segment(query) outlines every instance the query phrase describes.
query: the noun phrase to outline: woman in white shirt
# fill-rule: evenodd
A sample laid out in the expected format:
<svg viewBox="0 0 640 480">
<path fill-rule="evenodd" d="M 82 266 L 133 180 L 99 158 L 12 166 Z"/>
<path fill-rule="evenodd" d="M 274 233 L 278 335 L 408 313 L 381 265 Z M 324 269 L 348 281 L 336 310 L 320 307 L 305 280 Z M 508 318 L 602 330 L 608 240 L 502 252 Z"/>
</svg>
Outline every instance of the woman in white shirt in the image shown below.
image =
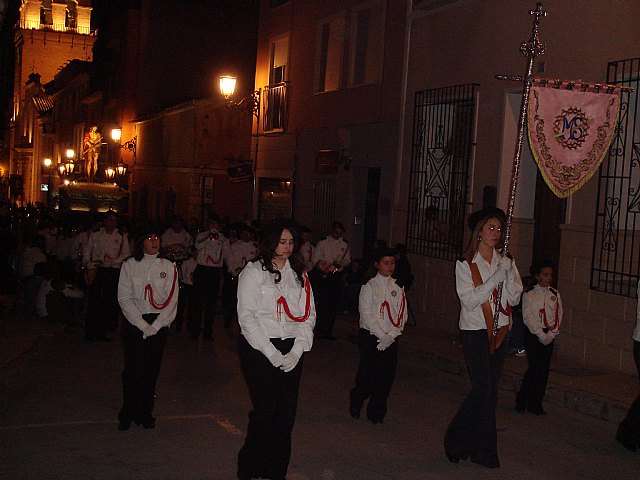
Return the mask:
<svg viewBox="0 0 640 480">
<path fill-rule="evenodd" d="M 358 337 L 358 347 L 360 360 L 354 388 L 350 391 L 350 402 L 349 411 L 351 416 L 356 419 L 360 417 L 360 411 L 365 400 L 369 398 L 367 406 L 367 417 L 373 424 L 382 423 L 387 411 L 387 401 L 395 376 L 397 364 L 398 347 L 396 339 L 401 335 L 407 318 L 407 307 L 404 289 L 391 277 L 395 270 L 395 250 L 388 248 L 380 248 L 373 252 L 373 257 L 376 274 L 361 289 L 359 297 L 360 329 Z"/>
<path fill-rule="evenodd" d="M 463 351 L 471 382 L 471 389 L 447 430 L 444 441 L 446 457 L 454 464 L 471 456 L 471 462 L 491 468 L 496 468 L 500 466 L 497 450 L 496 422 L 495 415 L 498 387 L 507 343 L 502 341 L 508 332 L 510 321 L 510 305 L 518 304 L 522 290 L 522 283 L 517 268 L 512 260 L 498 251 L 502 245 L 502 233 L 506 220 L 504 212 L 496 208 L 486 208 L 469 216 L 469 226 L 472 231 L 470 242 L 462 258 L 456 264 L 456 287 L 461 306 L 459 325 Z M 498 316 L 497 335 L 492 331 L 499 284 L 503 284 Z"/>
<path fill-rule="evenodd" d="M 158 256 L 161 242 L 159 234 L 147 231 L 137 240 L 134 255 L 123 262 L 120 272 L 118 288 L 118 302 L 127 321 L 123 323 L 123 343 L 125 367 L 122 375 L 123 385 L 123 405 L 119 414 L 118 430 L 127 430 L 133 422 L 146 428 L 155 428 L 155 420 L 151 413 L 154 406 L 155 388 L 167 335 L 168 328 L 176 316 L 179 291 L 178 274 L 174 263 Z"/>
<path fill-rule="evenodd" d="M 559 334 L 563 313 L 561 298 L 558 291 L 551 286 L 554 275 L 553 263 L 549 261 L 541 261 L 532 266 L 530 272 L 535 277 L 537 284 L 522 295 L 522 305 L 523 321 L 527 328 L 525 342 L 528 365 L 521 387 L 516 398 L 516 410 L 522 412 L 526 411 L 538 415 L 547 414 L 541 406 L 548 380 L 550 364 L 553 352 L 554 339 Z"/>
<path fill-rule="evenodd" d="M 237 477 L 242 480 L 261 477 L 276 480 L 285 479 L 291 452 L 291 435 L 296 415 L 299 384 L 302 368 L 303 353 L 311 350 L 316 316 L 313 294 L 302 260 L 299 255 L 300 238 L 295 224 L 291 220 L 280 219 L 272 222 L 265 230 L 259 248 L 259 259 L 246 265 L 239 276 L 238 293 L 238 319 L 242 334 L 239 338 L 239 353 L 243 374 L 248 386 L 253 408 L 249 415 L 249 422 L 245 442 L 238 455 Z"/>
</svg>

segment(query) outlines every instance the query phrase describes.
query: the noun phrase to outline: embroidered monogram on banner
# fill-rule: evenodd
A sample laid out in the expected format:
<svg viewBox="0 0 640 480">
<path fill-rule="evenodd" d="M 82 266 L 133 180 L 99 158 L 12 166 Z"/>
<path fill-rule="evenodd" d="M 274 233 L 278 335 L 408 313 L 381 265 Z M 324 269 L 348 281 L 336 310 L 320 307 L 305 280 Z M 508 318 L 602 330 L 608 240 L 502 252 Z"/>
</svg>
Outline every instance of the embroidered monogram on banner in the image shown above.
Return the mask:
<svg viewBox="0 0 640 480">
<path fill-rule="evenodd" d="M 606 89 L 595 89 L 590 86 L 578 84 L 573 85 L 574 90 L 567 90 L 567 84 L 558 85 L 544 79 L 535 79 L 530 91 L 528 110 L 528 136 L 532 152 L 543 178 L 554 194 L 561 198 L 566 198 L 581 188 L 592 176 L 598 168 L 609 148 L 617 121 L 620 104 L 619 89 L 610 94 Z"/>
</svg>

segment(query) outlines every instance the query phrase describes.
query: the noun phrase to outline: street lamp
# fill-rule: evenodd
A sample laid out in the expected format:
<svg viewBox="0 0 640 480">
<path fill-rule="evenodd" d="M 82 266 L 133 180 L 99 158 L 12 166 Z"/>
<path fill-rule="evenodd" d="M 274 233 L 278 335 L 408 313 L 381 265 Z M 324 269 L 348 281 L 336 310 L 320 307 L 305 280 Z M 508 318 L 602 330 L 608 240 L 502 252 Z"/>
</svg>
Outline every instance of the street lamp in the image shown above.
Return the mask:
<svg viewBox="0 0 640 480">
<path fill-rule="evenodd" d="M 237 81 L 237 77 L 230 75 L 224 75 L 219 78 L 220 91 L 226 101 L 226 107 L 230 109 L 244 111 L 254 116 L 256 120 L 255 147 L 255 152 L 253 160 L 251 163 L 251 171 L 253 179 L 253 204 L 255 209 L 256 204 L 257 184 L 256 174 L 258 158 L 259 132 L 261 91 L 260 89 L 254 91 L 242 99 L 237 103 L 230 98 L 234 95 Z"/>
<path fill-rule="evenodd" d="M 75 150 L 73 149 L 67 149 L 65 153 L 67 159 L 64 164 L 65 170 L 67 175 L 72 175 L 75 167 L 74 161 L 75 155 Z"/>
</svg>

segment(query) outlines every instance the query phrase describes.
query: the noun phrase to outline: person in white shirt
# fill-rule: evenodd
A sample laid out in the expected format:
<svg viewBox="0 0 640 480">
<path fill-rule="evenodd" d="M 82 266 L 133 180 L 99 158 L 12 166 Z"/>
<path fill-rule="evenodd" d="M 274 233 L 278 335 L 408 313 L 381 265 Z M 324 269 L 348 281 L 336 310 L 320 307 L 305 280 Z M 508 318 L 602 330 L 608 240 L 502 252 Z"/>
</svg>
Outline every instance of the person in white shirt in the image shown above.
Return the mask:
<svg viewBox="0 0 640 480">
<path fill-rule="evenodd" d="M 640 394 L 638 394 L 631 406 L 624 419 L 618 427 L 615 438 L 620 443 L 628 450 L 634 452 L 640 447 Z M 640 301 L 637 305 L 636 318 L 636 324 L 632 333 L 633 345 L 633 356 L 639 377 L 640 379 Z M 640 282 L 638 285 L 637 298 L 640 298 Z"/>
<path fill-rule="evenodd" d="M 238 455 L 237 479 L 244 480 L 261 477 L 276 480 L 285 480 L 291 453 L 291 435 L 296 415 L 299 385 L 304 355 L 312 348 L 316 315 L 312 288 L 299 255 L 300 239 L 295 223 L 284 218 L 271 222 L 263 233 L 259 250 L 259 260 L 247 264 L 239 275 L 238 296 L 238 319 L 242 334 L 239 338 L 239 355 L 243 374 L 248 386 L 253 408 L 249 415 L 249 423 L 244 444 Z"/>
<path fill-rule="evenodd" d="M 89 296 L 85 326 L 85 338 L 90 341 L 97 340 L 109 341 L 108 333 L 117 329 L 119 313 L 117 294 L 121 263 L 130 255 L 128 236 L 117 228 L 118 224 L 118 218 L 115 212 L 108 212 L 105 217 L 103 228 L 90 234 L 89 238 L 83 252 L 83 266 L 88 269 L 97 269 L 97 273 L 89 289 Z"/>
<path fill-rule="evenodd" d="M 525 374 L 519 391 L 516 398 L 516 410 L 522 412 L 526 411 L 539 415 L 546 414 L 542 406 L 548 380 L 550 364 L 553 352 L 554 339 L 559 334 L 563 313 L 561 298 L 558 291 L 551 286 L 554 276 L 554 270 L 553 263 L 549 261 L 540 261 L 531 267 L 530 272 L 536 280 L 536 285 L 522 295 L 522 309 L 523 321 L 527 328 L 525 342 L 528 369 Z"/>
<path fill-rule="evenodd" d="M 191 302 L 193 295 L 193 279 L 195 270 L 197 266 L 197 251 L 194 246 L 188 247 L 189 258 L 179 263 L 180 293 L 175 324 L 176 322 L 176 331 L 181 332 L 184 319 L 184 313 L 186 309 L 189 316 L 191 309 L 187 307 Z"/>
<path fill-rule="evenodd" d="M 472 233 L 469 244 L 463 256 L 456 264 L 455 276 L 457 292 L 461 306 L 459 324 L 462 347 L 471 382 L 471 389 L 448 428 L 444 440 L 445 453 L 450 462 L 456 463 L 471 456 L 471 462 L 491 468 L 496 468 L 500 466 L 497 450 L 497 443 L 495 410 L 497 402 L 498 387 L 506 349 L 505 339 L 510 323 L 510 305 L 518 304 L 522 291 L 522 283 L 515 262 L 498 250 L 502 247 L 503 231 L 506 221 L 504 211 L 490 207 L 471 214 L 468 221 Z M 493 326 L 496 308 L 498 316 L 495 334 Z M 502 284 L 502 295 L 498 293 Z"/>
<path fill-rule="evenodd" d="M 185 228 L 185 224 L 181 217 L 176 215 L 172 217 L 171 224 L 173 225 L 162 234 L 162 240 L 163 250 L 169 259 L 175 261 L 180 261 L 188 258 L 188 248 L 193 245 L 193 239 L 190 234 Z"/>
<path fill-rule="evenodd" d="M 26 247 L 21 253 L 19 262 L 20 266 L 19 278 L 24 281 L 28 280 L 34 273 L 34 266 L 38 263 L 47 262 L 47 257 L 44 252 L 45 248 L 45 239 L 40 235 L 36 235 L 31 239 L 27 239 Z"/>
<path fill-rule="evenodd" d="M 127 430 L 133 421 L 147 429 L 155 427 L 155 420 L 152 414 L 154 404 L 155 390 L 168 330 L 176 315 L 179 292 L 177 266 L 172 262 L 159 256 L 161 240 L 157 232 L 150 230 L 145 232 L 137 239 L 134 254 L 123 263 L 120 271 L 117 296 L 119 304 L 126 320 L 123 324 L 122 334 L 124 354 L 124 369 L 122 374 L 123 388 L 123 404 L 118 417 L 118 430 Z"/>
<path fill-rule="evenodd" d="M 198 234 L 196 238 L 195 245 L 198 250 L 197 261 L 197 266 L 194 273 L 194 289 L 192 301 L 189 306 L 190 312 L 188 326 L 191 338 L 195 340 L 199 338 L 201 331 L 204 340 L 212 341 L 213 324 L 216 311 L 216 306 L 224 261 L 228 255 L 228 243 L 220 231 L 221 225 L 220 219 L 216 215 L 209 217 L 207 230 Z"/>
<path fill-rule="evenodd" d="M 340 275 L 344 268 L 351 263 L 351 257 L 349 245 L 343 238 L 344 226 L 336 220 L 332 225 L 332 231 L 330 235 L 318 242 L 313 253 L 313 261 L 314 267 L 311 276 L 317 301 L 318 316 L 317 337 L 330 340 L 336 340 L 333 331 L 337 309 L 340 297 L 341 283 Z"/>
<path fill-rule="evenodd" d="M 230 328 L 232 323 L 237 316 L 237 298 L 238 276 L 247 263 L 252 262 L 257 258 L 258 252 L 258 248 L 254 240 L 254 234 L 252 228 L 242 225 L 237 227 L 240 238 L 236 241 L 229 244 L 229 253 L 225 263 L 227 271 L 225 278 L 226 287 L 223 292 L 224 310 L 224 328 Z"/>
<path fill-rule="evenodd" d="M 313 258 L 315 248 L 311 242 L 312 237 L 312 233 L 309 228 L 305 226 L 301 226 L 300 229 L 302 237 L 302 245 L 300 249 L 301 256 L 305 264 L 305 269 L 308 273 L 312 271 L 314 267 Z"/>
<path fill-rule="evenodd" d="M 382 423 L 387 411 L 387 400 L 396 374 L 398 349 L 397 338 L 402 334 L 407 317 L 407 307 L 404 289 L 398 285 L 392 277 L 395 269 L 395 251 L 390 248 L 381 248 L 374 252 L 373 257 L 376 274 L 361 289 L 359 297 L 360 328 L 358 336 L 359 364 L 354 387 L 351 391 L 349 411 L 351 416 L 356 419 L 360 417 L 360 411 L 364 402 L 368 397 L 367 418 L 374 424 Z"/>
</svg>

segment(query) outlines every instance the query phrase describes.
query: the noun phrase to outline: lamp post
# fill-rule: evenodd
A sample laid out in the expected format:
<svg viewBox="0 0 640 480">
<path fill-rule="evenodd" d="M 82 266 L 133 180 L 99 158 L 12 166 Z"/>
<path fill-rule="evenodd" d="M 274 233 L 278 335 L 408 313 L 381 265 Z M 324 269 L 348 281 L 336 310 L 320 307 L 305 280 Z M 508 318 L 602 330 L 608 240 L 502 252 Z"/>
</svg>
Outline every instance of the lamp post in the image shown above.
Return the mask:
<svg viewBox="0 0 640 480">
<path fill-rule="evenodd" d="M 227 108 L 237 110 L 244 111 L 254 116 L 256 121 L 255 144 L 255 152 L 254 157 L 251 163 L 252 179 L 253 183 L 252 188 L 253 200 L 252 202 L 254 210 L 256 209 L 257 197 L 257 181 L 256 174 L 258 158 L 259 134 L 260 111 L 261 99 L 261 90 L 259 89 L 254 91 L 242 99 L 238 102 L 231 100 L 234 94 L 237 81 L 237 77 L 230 75 L 222 75 L 219 79 L 220 92 L 225 98 Z"/>
<path fill-rule="evenodd" d="M 133 153 L 134 163 L 135 163 L 137 144 L 137 136 L 135 136 L 130 140 L 121 144 L 122 132 L 122 128 L 113 128 L 111 131 L 111 136 L 116 148 L 129 150 Z M 115 166 L 111 164 L 115 162 L 110 162 L 110 163 L 105 170 L 105 177 L 112 182 L 115 179 L 123 179 L 128 171 L 128 165 L 121 159 Z"/>
<path fill-rule="evenodd" d="M 51 171 L 53 163 L 51 158 L 44 158 L 42 163 L 44 171 L 47 175 L 47 181 L 46 200 L 46 204 L 48 208 L 50 204 L 51 178 Z"/>
</svg>

